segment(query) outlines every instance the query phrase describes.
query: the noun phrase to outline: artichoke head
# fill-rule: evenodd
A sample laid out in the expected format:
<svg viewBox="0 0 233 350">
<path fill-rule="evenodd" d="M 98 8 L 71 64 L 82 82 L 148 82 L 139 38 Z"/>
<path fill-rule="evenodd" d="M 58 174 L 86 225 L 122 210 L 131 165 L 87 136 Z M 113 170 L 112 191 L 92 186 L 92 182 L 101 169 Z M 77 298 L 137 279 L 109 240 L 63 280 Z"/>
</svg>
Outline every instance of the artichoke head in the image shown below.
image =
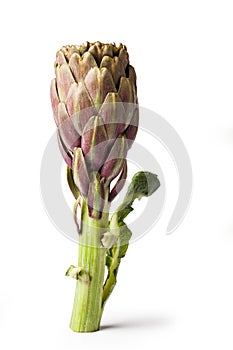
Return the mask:
<svg viewBox="0 0 233 350">
<path fill-rule="evenodd" d="M 55 77 L 51 84 L 51 100 L 54 118 L 58 129 L 58 141 L 61 152 L 68 166 L 72 171 L 75 184 L 83 197 L 89 198 L 90 203 L 96 200 L 94 194 L 97 185 L 101 193 L 108 193 L 109 202 L 113 199 L 122 187 L 127 173 L 126 155 L 136 136 L 138 125 L 138 105 L 135 69 L 129 64 L 129 57 L 125 45 L 105 44 L 99 42 L 91 43 L 87 42 L 82 45 L 63 46 L 57 53 L 55 64 Z M 117 183 L 110 192 L 111 181 L 119 175 Z"/>
</svg>

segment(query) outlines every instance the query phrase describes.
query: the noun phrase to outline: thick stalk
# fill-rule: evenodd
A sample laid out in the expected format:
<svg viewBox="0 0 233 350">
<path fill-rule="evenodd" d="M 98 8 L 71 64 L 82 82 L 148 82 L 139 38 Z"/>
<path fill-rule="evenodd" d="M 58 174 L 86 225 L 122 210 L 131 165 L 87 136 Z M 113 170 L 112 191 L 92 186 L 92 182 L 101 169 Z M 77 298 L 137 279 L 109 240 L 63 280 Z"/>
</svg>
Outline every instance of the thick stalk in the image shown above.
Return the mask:
<svg viewBox="0 0 233 350">
<path fill-rule="evenodd" d="M 103 212 L 101 219 L 97 220 L 89 217 L 86 202 L 83 200 L 82 209 L 82 224 L 80 236 L 78 264 L 89 276 L 89 281 L 81 278 L 77 280 L 76 289 L 70 325 L 70 327 L 73 331 L 80 332 L 91 332 L 99 329 L 102 312 L 101 310 L 102 302 L 103 286 L 105 269 L 106 255 L 106 249 L 101 247 L 100 240 L 100 236 L 108 229 L 108 210 Z"/>
</svg>

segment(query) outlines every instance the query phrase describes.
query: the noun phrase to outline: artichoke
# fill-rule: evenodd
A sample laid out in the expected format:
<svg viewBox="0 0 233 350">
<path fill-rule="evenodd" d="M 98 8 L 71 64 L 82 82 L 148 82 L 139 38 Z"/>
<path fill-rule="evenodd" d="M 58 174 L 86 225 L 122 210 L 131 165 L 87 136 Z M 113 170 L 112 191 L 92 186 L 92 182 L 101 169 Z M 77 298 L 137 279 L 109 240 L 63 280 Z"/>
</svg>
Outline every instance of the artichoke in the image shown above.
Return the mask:
<svg viewBox="0 0 233 350">
<path fill-rule="evenodd" d="M 86 43 L 79 46 L 64 46 L 56 53 L 55 72 L 56 78 L 52 80 L 51 89 L 51 99 L 54 117 L 57 127 L 58 143 L 63 157 L 67 164 L 67 177 L 70 188 L 76 199 L 74 207 L 74 218 L 78 229 L 79 245 L 78 266 L 71 265 L 65 274 L 76 279 L 76 291 L 70 325 L 71 329 L 78 332 L 89 332 L 98 330 L 105 303 L 115 286 L 120 261 L 126 254 L 131 233 L 124 221 L 125 217 L 133 210 L 132 205 L 134 200 L 142 197 L 151 195 L 160 185 L 156 175 L 145 172 L 139 172 L 133 178 L 122 204 L 109 220 L 109 211 L 111 202 L 123 187 L 127 173 L 126 155 L 137 134 L 139 113 L 137 96 L 136 77 L 134 69 L 129 63 L 129 59 L 126 47 L 122 45 L 95 43 Z M 81 212 L 79 223 L 77 215 L 78 207 Z M 105 269 L 109 272 L 105 278 Z M 115 179 L 115 185 L 111 182 Z"/>
<path fill-rule="evenodd" d="M 70 174 L 73 178 L 74 183 L 83 198 L 87 198 L 89 213 L 92 217 L 101 217 L 104 204 L 104 200 L 93 198 L 93 183 L 97 183 L 100 189 L 101 197 L 111 202 L 123 186 L 127 171 L 126 154 L 136 136 L 138 125 L 138 118 L 136 76 L 134 68 L 129 63 L 128 51 L 124 45 L 93 43 L 87 42 L 83 45 L 64 46 L 56 53 L 55 72 L 56 78 L 51 81 L 51 99 L 54 118 L 58 128 L 58 141 L 61 152 L 68 166 L 71 170 Z M 111 181 L 119 175 L 118 180 L 110 193 Z"/>
</svg>

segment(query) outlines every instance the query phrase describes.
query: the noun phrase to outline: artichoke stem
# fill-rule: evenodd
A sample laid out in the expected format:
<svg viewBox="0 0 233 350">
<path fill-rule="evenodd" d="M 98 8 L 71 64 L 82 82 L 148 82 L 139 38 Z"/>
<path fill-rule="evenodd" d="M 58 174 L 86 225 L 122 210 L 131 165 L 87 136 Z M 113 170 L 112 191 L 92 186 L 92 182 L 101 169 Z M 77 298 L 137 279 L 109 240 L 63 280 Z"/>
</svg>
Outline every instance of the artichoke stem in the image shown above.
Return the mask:
<svg viewBox="0 0 233 350">
<path fill-rule="evenodd" d="M 76 332 L 92 332 L 98 330 L 100 326 L 100 322 L 102 314 L 102 304 L 103 286 L 105 270 L 106 256 L 106 249 L 101 246 L 100 240 L 101 236 L 108 228 L 108 208 L 106 208 L 102 215 L 101 219 L 97 220 L 89 217 L 88 212 L 88 208 L 85 200 L 83 200 L 82 207 L 82 218 L 81 231 L 79 245 L 78 266 L 83 268 L 84 270 L 89 276 L 89 280 L 82 279 L 78 279 L 76 283 L 76 289 L 70 325 L 71 329 Z"/>
</svg>

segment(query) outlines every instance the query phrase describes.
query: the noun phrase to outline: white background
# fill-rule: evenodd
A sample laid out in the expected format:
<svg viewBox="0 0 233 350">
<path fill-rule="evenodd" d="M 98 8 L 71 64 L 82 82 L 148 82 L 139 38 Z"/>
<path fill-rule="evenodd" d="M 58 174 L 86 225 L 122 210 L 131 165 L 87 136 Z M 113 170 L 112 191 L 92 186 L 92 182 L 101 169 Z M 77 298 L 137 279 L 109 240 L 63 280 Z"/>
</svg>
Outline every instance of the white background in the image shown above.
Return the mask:
<svg viewBox="0 0 233 350">
<path fill-rule="evenodd" d="M 12 349 L 114 349 L 140 348 L 165 350 L 220 349 L 233 349 L 233 217 L 232 213 L 233 177 L 232 157 L 233 149 L 233 48 L 232 44 L 233 22 L 232 1 L 209 1 L 205 0 L 187 1 L 145 1 L 136 3 L 128 1 L 30 1 L 22 0 L 2 2 L 0 14 L 1 40 L 1 72 L 0 77 L 1 95 L 1 184 L 0 289 L 0 348 L 5 350 Z M 64 44 L 81 43 L 85 41 L 125 42 L 138 75 L 138 92 L 141 105 L 151 109 L 164 117 L 174 126 L 186 145 L 192 162 L 194 178 L 193 198 L 188 214 L 180 227 L 170 236 L 165 236 L 165 230 L 175 202 L 177 191 L 177 181 L 174 168 L 168 157 L 166 162 L 161 160 L 168 188 L 168 198 L 163 216 L 154 230 L 131 246 L 119 272 L 118 284 L 106 307 L 102 322 L 103 330 L 92 334 L 76 334 L 69 330 L 69 324 L 75 285 L 73 280 L 64 277 L 65 269 L 77 260 L 77 246 L 59 234 L 46 215 L 41 200 L 39 186 L 40 163 L 44 149 L 55 128 L 50 107 L 49 90 L 50 80 L 54 77 L 53 66 L 56 51 Z"/>
</svg>

